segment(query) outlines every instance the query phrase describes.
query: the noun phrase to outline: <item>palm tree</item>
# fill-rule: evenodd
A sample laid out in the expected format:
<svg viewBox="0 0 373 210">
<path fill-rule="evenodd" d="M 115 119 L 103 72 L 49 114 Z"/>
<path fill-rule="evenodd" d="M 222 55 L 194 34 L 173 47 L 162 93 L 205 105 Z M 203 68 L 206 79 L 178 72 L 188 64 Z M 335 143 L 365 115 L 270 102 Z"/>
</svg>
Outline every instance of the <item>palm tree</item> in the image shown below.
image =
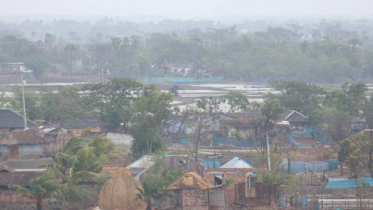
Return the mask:
<svg viewBox="0 0 373 210">
<path fill-rule="evenodd" d="M 147 204 L 147 210 L 151 210 L 152 205 L 154 199 L 158 199 L 163 198 L 169 195 L 169 191 L 165 189 L 169 184 L 175 181 L 176 177 L 177 174 L 178 176 L 178 171 L 174 171 L 170 172 L 170 171 L 166 169 L 162 171 L 161 170 L 161 174 L 150 176 L 146 179 L 142 185 L 143 189 L 139 188 L 137 188 L 137 189 L 139 193 L 137 194 L 136 199 L 144 200 Z M 161 165 L 157 165 L 157 167 L 162 167 Z"/>
<path fill-rule="evenodd" d="M 73 185 L 72 183 L 68 183 L 63 187 L 61 189 L 61 193 L 60 200 L 61 200 L 64 207 L 64 209 L 82 209 L 82 202 L 90 200 L 91 195 L 90 193 L 85 186 L 81 185 Z"/>
<path fill-rule="evenodd" d="M 30 186 L 29 188 L 26 188 L 19 185 L 9 185 L 10 190 L 11 189 L 16 189 L 22 196 L 27 197 L 31 197 L 36 199 L 37 209 L 37 210 L 41 210 L 41 203 L 42 199 L 46 197 L 50 197 L 54 195 L 60 187 L 59 180 L 54 177 L 54 175 L 53 170 L 52 170 L 48 168 L 41 176 L 33 179 L 31 179 Z"/>
<path fill-rule="evenodd" d="M 137 187 L 138 192 L 139 192 L 136 197 L 136 199 L 143 200 L 147 203 L 147 207 L 146 210 L 151 210 L 152 204 L 154 199 L 157 198 L 158 198 L 163 195 L 163 191 L 164 191 L 162 187 L 159 183 L 154 183 L 147 181 L 146 181 L 142 184 L 143 188 L 143 189 Z"/>
</svg>

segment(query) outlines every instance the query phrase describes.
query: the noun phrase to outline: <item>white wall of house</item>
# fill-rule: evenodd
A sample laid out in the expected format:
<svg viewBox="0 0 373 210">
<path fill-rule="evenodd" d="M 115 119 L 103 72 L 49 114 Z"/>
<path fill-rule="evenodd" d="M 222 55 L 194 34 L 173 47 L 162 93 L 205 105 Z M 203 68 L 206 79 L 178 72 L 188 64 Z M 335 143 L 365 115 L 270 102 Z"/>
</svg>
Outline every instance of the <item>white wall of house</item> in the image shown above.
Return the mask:
<svg viewBox="0 0 373 210">
<path fill-rule="evenodd" d="M 19 145 L 19 154 L 20 156 L 27 155 L 42 155 L 43 153 L 43 144 L 37 144 L 33 145 Z"/>
<path fill-rule="evenodd" d="M 172 70 L 172 74 L 176 74 L 187 75 L 188 73 L 191 69 L 192 68 L 173 68 Z"/>
<path fill-rule="evenodd" d="M 5 156 L 7 155 L 7 146 L 3 145 L 0 145 L 0 155 Z"/>
<path fill-rule="evenodd" d="M 114 145 L 118 146 L 122 146 L 122 145 L 131 147 L 132 145 L 133 137 L 131 135 L 120 133 L 107 133 L 107 138 L 111 140 L 112 141 Z"/>
</svg>

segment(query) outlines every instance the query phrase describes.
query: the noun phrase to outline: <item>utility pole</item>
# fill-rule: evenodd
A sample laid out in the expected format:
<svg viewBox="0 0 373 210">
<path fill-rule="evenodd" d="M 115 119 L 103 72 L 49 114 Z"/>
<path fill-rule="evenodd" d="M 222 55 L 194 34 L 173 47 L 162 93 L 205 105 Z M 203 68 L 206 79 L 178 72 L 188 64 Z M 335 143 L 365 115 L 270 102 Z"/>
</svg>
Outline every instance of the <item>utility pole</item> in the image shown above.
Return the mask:
<svg viewBox="0 0 373 210">
<path fill-rule="evenodd" d="M 271 168 L 270 153 L 270 148 L 268 134 L 268 126 L 269 120 L 267 119 L 265 123 L 265 135 L 267 147 L 268 164 L 268 166 L 269 173 L 271 173 Z"/>
<path fill-rule="evenodd" d="M 266 132 L 266 138 L 267 148 L 268 162 L 268 168 L 270 174 L 271 172 L 271 168 L 270 153 L 270 148 L 268 135 Z"/>
<path fill-rule="evenodd" d="M 21 86 L 22 92 L 22 97 L 23 113 L 24 129 L 28 128 L 27 127 L 27 122 L 26 111 L 25 102 L 24 85 L 24 75 L 22 74 L 27 73 L 31 73 L 34 71 L 30 70 L 26 70 L 25 67 L 21 66 L 20 69 Z"/>
</svg>

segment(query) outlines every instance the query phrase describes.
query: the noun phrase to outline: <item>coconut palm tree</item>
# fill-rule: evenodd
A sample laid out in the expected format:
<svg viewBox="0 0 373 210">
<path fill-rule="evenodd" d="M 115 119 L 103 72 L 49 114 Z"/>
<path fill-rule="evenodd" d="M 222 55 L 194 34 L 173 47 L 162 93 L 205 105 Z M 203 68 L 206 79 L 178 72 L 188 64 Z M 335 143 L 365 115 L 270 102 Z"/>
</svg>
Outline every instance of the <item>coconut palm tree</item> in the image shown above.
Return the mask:
<svg viewBox="0 0 373 210">
<path fill-rule="evenodd" d="M 152 205 L 154 199 L 160 199 L 165 197 L 169 195 L 169 191 L 165 189 L 167 186 L 176 180 L 178 173 L 178 171 L 170 171 L 166 169 L 162 170 L 160 174 L 154 174 L 151 176 L 147 177 L 142 185 L 142 190 L 141 188 L 137 188 L 138 192 L 139 192 L 136 197 L 136 199 L 142 200 L 146 202 L 147 204 L 147 210 L 151 210 Z M 162 167 L 161 162 L 160 162 L 155 166 L 159 167 Z"/>
<path fill-rule="evenodd" d="M 16 190 L 21 193 L 19 194 L 25 197 L 31 197 L 35 199 L 36 199 L 37 209 L 37 210 L 41 210 L 41 202 L 43 198 L 50 197 L 54 195 L 60 187 L 60 185 L 59 180 L 54 177 L 54 173 L 52 169 L 47 169 L 41 176 L 33 179 L 31 179 L 30 186 L 31 187 L 27 188 L 17 185 L 9 185 L 10 190 L 11 189 L 16 189 Z"/>
<path fill-rule="evenodd" d="M 160 197 L 164 191 L 162 187 L 159 183 L 146 181 L 142 184 L 143 188 L 143 189 L 137 187 L 138 192 L 139 192 L 136 197 L 136 199 L 143 200 L 146 202 L 147 206 L 146 210 L 151 210 L 153 202 L 154 199 Z"/>
<path fill-rule="evenodd" d="M 60 201 L 62 202 L 64 209 L 82 209 L 82 202 L 91 200 L 91 194 L 85 186 L 81 185 L 74 185 L 71 183 L 66 183 L 61 189 Z"/>
</svg>

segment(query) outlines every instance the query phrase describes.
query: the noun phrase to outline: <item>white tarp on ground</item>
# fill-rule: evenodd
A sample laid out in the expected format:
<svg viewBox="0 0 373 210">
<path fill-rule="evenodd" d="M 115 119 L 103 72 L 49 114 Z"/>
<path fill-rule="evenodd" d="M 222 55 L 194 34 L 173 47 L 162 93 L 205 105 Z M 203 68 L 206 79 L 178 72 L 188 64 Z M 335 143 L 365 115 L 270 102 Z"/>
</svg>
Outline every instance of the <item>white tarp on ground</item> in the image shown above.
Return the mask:
<svg viewBox="0 0 373 210">
<path fill-rule="evenodd" d="M 111 140 L 114 144 L 114 145 L 118 146 L 122 146 L 123 145 L 131 147 L 133 139 L 131 135 L 120 133 L 107 133 L 107 138 Z"/>
</svg>

